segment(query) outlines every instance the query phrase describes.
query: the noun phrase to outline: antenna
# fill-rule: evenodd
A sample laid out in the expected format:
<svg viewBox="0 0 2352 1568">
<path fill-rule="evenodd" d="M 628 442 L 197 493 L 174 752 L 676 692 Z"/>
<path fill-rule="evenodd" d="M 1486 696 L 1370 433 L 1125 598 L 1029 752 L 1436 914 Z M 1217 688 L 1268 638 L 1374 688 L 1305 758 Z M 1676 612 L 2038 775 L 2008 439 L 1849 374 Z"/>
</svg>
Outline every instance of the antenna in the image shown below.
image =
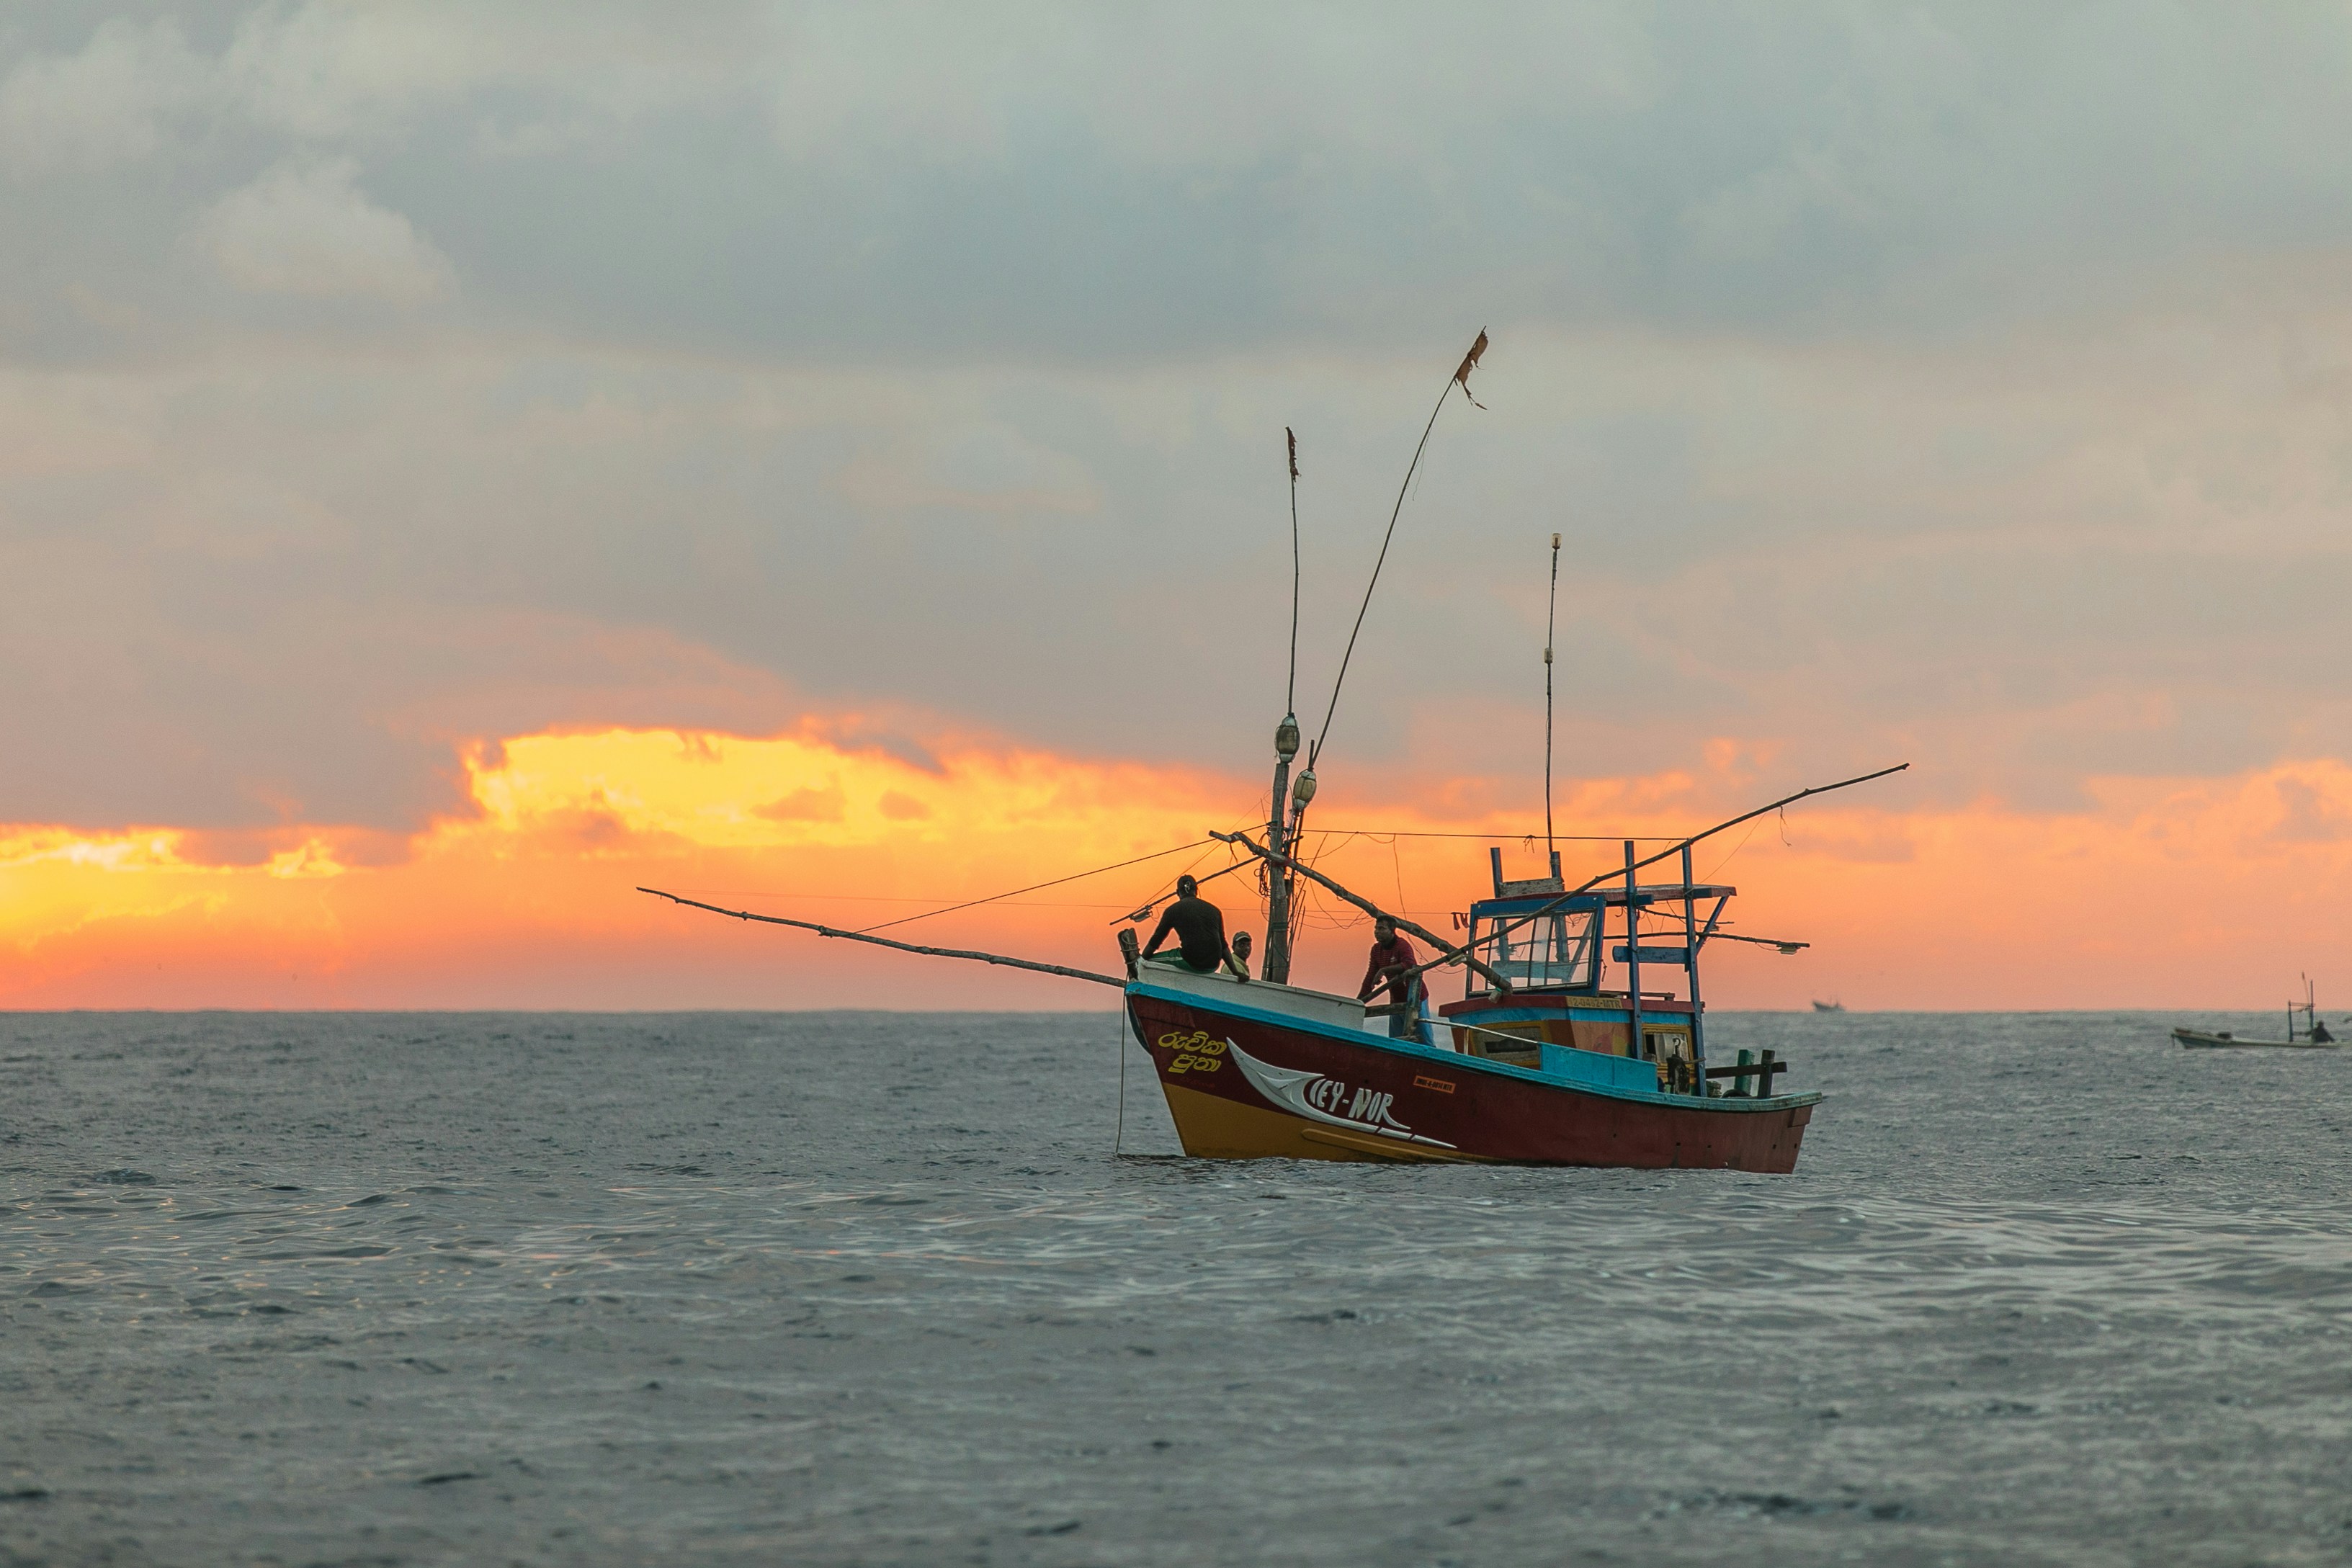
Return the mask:
<svg viewBox="0 0 2352 1568">
<path fill-rule="evenodd" d="M 1547 621 L 1547 638 L 1543 657 L 1545 668 L 1545 727 L 1544 799 L 1547 832 L 1547 849 L 1556 866 L 1557 853 L 1554 844 L 1552 798 L 1554 664 L 1553 640 L 1555 624 L 1558 575 L 1561 535 L 1555 531 L 1551 537 L 1550 588 Z"/>
</svg>

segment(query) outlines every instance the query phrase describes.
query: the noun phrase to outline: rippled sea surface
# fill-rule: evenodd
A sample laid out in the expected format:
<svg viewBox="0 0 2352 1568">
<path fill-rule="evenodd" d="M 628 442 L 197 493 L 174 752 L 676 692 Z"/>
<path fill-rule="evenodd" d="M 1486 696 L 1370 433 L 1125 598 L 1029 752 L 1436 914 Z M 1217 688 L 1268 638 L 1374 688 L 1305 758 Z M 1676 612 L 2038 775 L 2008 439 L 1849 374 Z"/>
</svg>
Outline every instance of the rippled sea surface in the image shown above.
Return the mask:
<svg viewBox="0 0 2352 1568">
<path fill-rule="evenodd" d="M 1117 1158 L 1120 1045 L 1104 1015 L 0 1015 L 0 1563 L 2346 1563 L 2352 1551 L 2352 1053 L 2183 1052 L 2153 1015 L 1717 1017 L 1713 1047 L 1773 1046 L 1827 1092 L 1795 1176 L 1185 1162 L 1134 1047 Z"/>
</svg>

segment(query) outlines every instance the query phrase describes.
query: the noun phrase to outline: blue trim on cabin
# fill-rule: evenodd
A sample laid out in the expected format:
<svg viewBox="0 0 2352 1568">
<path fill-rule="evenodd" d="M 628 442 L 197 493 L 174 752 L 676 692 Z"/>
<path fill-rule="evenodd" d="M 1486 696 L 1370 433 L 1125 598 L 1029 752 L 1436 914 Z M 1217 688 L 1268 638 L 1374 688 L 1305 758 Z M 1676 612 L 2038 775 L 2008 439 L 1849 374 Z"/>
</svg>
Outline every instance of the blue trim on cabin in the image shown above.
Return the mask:
<svg viewBox="0 0 2352 1568">
<path fill-rule="evenodd" d="M 1624 1024 L 1629 1015 L 1629 1004 L 1622 999 L 1612 1002 L 1596 999 L 1603 994 L 1569 988 L 1549 988 L 1549 995 L 1559 999 L 1549 1006 L 1516 1006 L 1507 1002 L 1467 1009 L 1459 1003 L 1445 1004 L 1455 1011 L 1440 1013 L 1437 1022 L 1480 1026 L 1550 1021 L 1564 1019 L 1597 1024 Z M 1661 1002 L 1654 992 L 1643 998 L 1643 1016 L 1645 1027 L 1677 1027 L 1687 1021 L 1692 1009 L 1681 1000 Z M 1605 993 L 1621 998 L 1622 993 Z"/>
<path fill-rule="evenodd" d="M 1540 1056 L 1547 1070 L 1553 1066 L 1555 1051 L 1562 1057 L 1591 1057 L 1595 1063 L 1624 1062 L 1640 1071 L 1654 1085 L 1646 1090 L 1602 1081 L 1601 1076 L 1567 1076 L 1455 1052 L 1236 1002 L 1213 1001 L 1194 992 L 1161 988 L 1136 979 L 1124 988 L 1129 997 L 1139 995 L 1392 1053 L 1456 1070 L 1486 1073 L 1636 1103 L 1738 1114 L 1816 1103 L 1822 1098 L 1822 1091 L 1753 1099 L 1706 1098 L 1655 1090 L 1655 1067 L 1652 1062 L 1546 1044 Z M 1582 1068 L 1586 1064 L 1573 1061 L 1569 1068 Z"/>
<path fill-rule="evenodd" d="M 1628 900 L 1623 886 L 1601 886 L 1577 894 L 1539 894 L 1497 896 L 1474 901 L 1470 912 L 1472 918 L 1493 917 L 1511 918 L 1540 911 L 1561 914 L 1588 914 L 1600 908 L 1622 906 Z M 1640 906 L 1735 895 L 1737 888 L 1725 884 L 1696 883 L 1685 889 L 1681 883 L 1643 884 L 1636 890 L 1634 901 Z"/>
</svg>

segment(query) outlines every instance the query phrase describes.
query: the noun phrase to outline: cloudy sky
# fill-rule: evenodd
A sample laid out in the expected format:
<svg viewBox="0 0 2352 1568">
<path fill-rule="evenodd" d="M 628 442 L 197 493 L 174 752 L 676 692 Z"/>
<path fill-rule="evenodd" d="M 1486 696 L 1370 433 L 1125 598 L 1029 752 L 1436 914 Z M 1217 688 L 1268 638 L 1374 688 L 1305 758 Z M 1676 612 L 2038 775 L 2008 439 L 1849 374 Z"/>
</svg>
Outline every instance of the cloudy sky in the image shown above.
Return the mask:
<svg viewBox="0 0 2352 1568">
<path fill-rule="evenodd" d="M 1540 825 L 1546 547 L 1560 532 L 1559 791 L 1562 831 L 1672 833 L 1805 784 L 1906 759 L 1913 772 L 1743 844 L 1748 925 L 1820 942 L 1800 959 L 1726 960 L 1718 997 L 1754 1005 L 2272 1005 L 2305 968 L 2352 998 L 2336 885 L 2352 866 L 2347 455 L 2352 453 L 2352 14 L 2341 7 L 1998 5 L 1089 7 L 428 3 L 87 5 L 55 0 L 0 16 L 0 1005 L 1097 1005 L 1096 998 L 660 912 L 630 889 L 662 876 L 780 912 L 862 923 L 1192 841 L 1259 811 L 1289 632 L 1285 425 L 1300 435 L 1300 705 L 1314 732 L 1413 440 L 1471 337 L 1492 333 L 1485 366 L 1438 418 L 1324 755 L 1326 825 L 1517 835 Z M 1108 967 L 1110 923 L 1185 858 L 912 931 Z M 1380 836 L 1328 841 L 1333 865 L 1441 918 L 1476 885 L 1482 845 Z M 1337 980 L 1363 939 L 1334 923 L 1314 961 Z"/>
</svg>

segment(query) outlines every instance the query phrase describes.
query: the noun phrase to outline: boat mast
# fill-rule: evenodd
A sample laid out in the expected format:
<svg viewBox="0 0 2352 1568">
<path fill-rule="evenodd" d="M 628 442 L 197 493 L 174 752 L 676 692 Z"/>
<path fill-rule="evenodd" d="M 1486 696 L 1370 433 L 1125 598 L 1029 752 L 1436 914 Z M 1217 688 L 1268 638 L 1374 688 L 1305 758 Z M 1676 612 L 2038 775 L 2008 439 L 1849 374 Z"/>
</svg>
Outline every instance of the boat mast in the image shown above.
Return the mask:
<svg viewBox="0 0 2352 1568">
<path fill-rule="evenodd" d="M 1626 957 L 1628 966 L 1629 1057 L 1643 1059 L 1643 1051 L 1641 1004 L 1641 952 L 1639 945 L 1636 842 L 1630 839 L 1623 841 Z"/>
<path fill-rule="evenodd" d="M 1294 573 L 1286 715 L 1276 734 L 1276 762 L 1270 801 L 1268 840 L 1276 855 L 1288 855 L 1290 767 L 1301 743 L 1295 710 L 1297 651 L 1301 581 L 1297 497 L 1298 474 L 1295 432 L 1286 426 L 1294 554 Z M 1291 877 L 1284 865 L 1269 866 L 1265 956 L 1261 977 L 1272 983 L 1286 984 L 1290 967 Z"/>
<path fill-rule="evenodd" d="M 1685 966 L 1687 974 L 1691 1011 L 1691 1034 L 1695 1092 L 1704 1097 L 1708 1092 L 1704 1042 L 1703 1006 L 1699 976 L 1699 953 L 1701 945 L 1696 917 L 1692 845 L 1685 841 L 1682 846 L 1681 863 L 1685 915 Z"/>
</svg>

